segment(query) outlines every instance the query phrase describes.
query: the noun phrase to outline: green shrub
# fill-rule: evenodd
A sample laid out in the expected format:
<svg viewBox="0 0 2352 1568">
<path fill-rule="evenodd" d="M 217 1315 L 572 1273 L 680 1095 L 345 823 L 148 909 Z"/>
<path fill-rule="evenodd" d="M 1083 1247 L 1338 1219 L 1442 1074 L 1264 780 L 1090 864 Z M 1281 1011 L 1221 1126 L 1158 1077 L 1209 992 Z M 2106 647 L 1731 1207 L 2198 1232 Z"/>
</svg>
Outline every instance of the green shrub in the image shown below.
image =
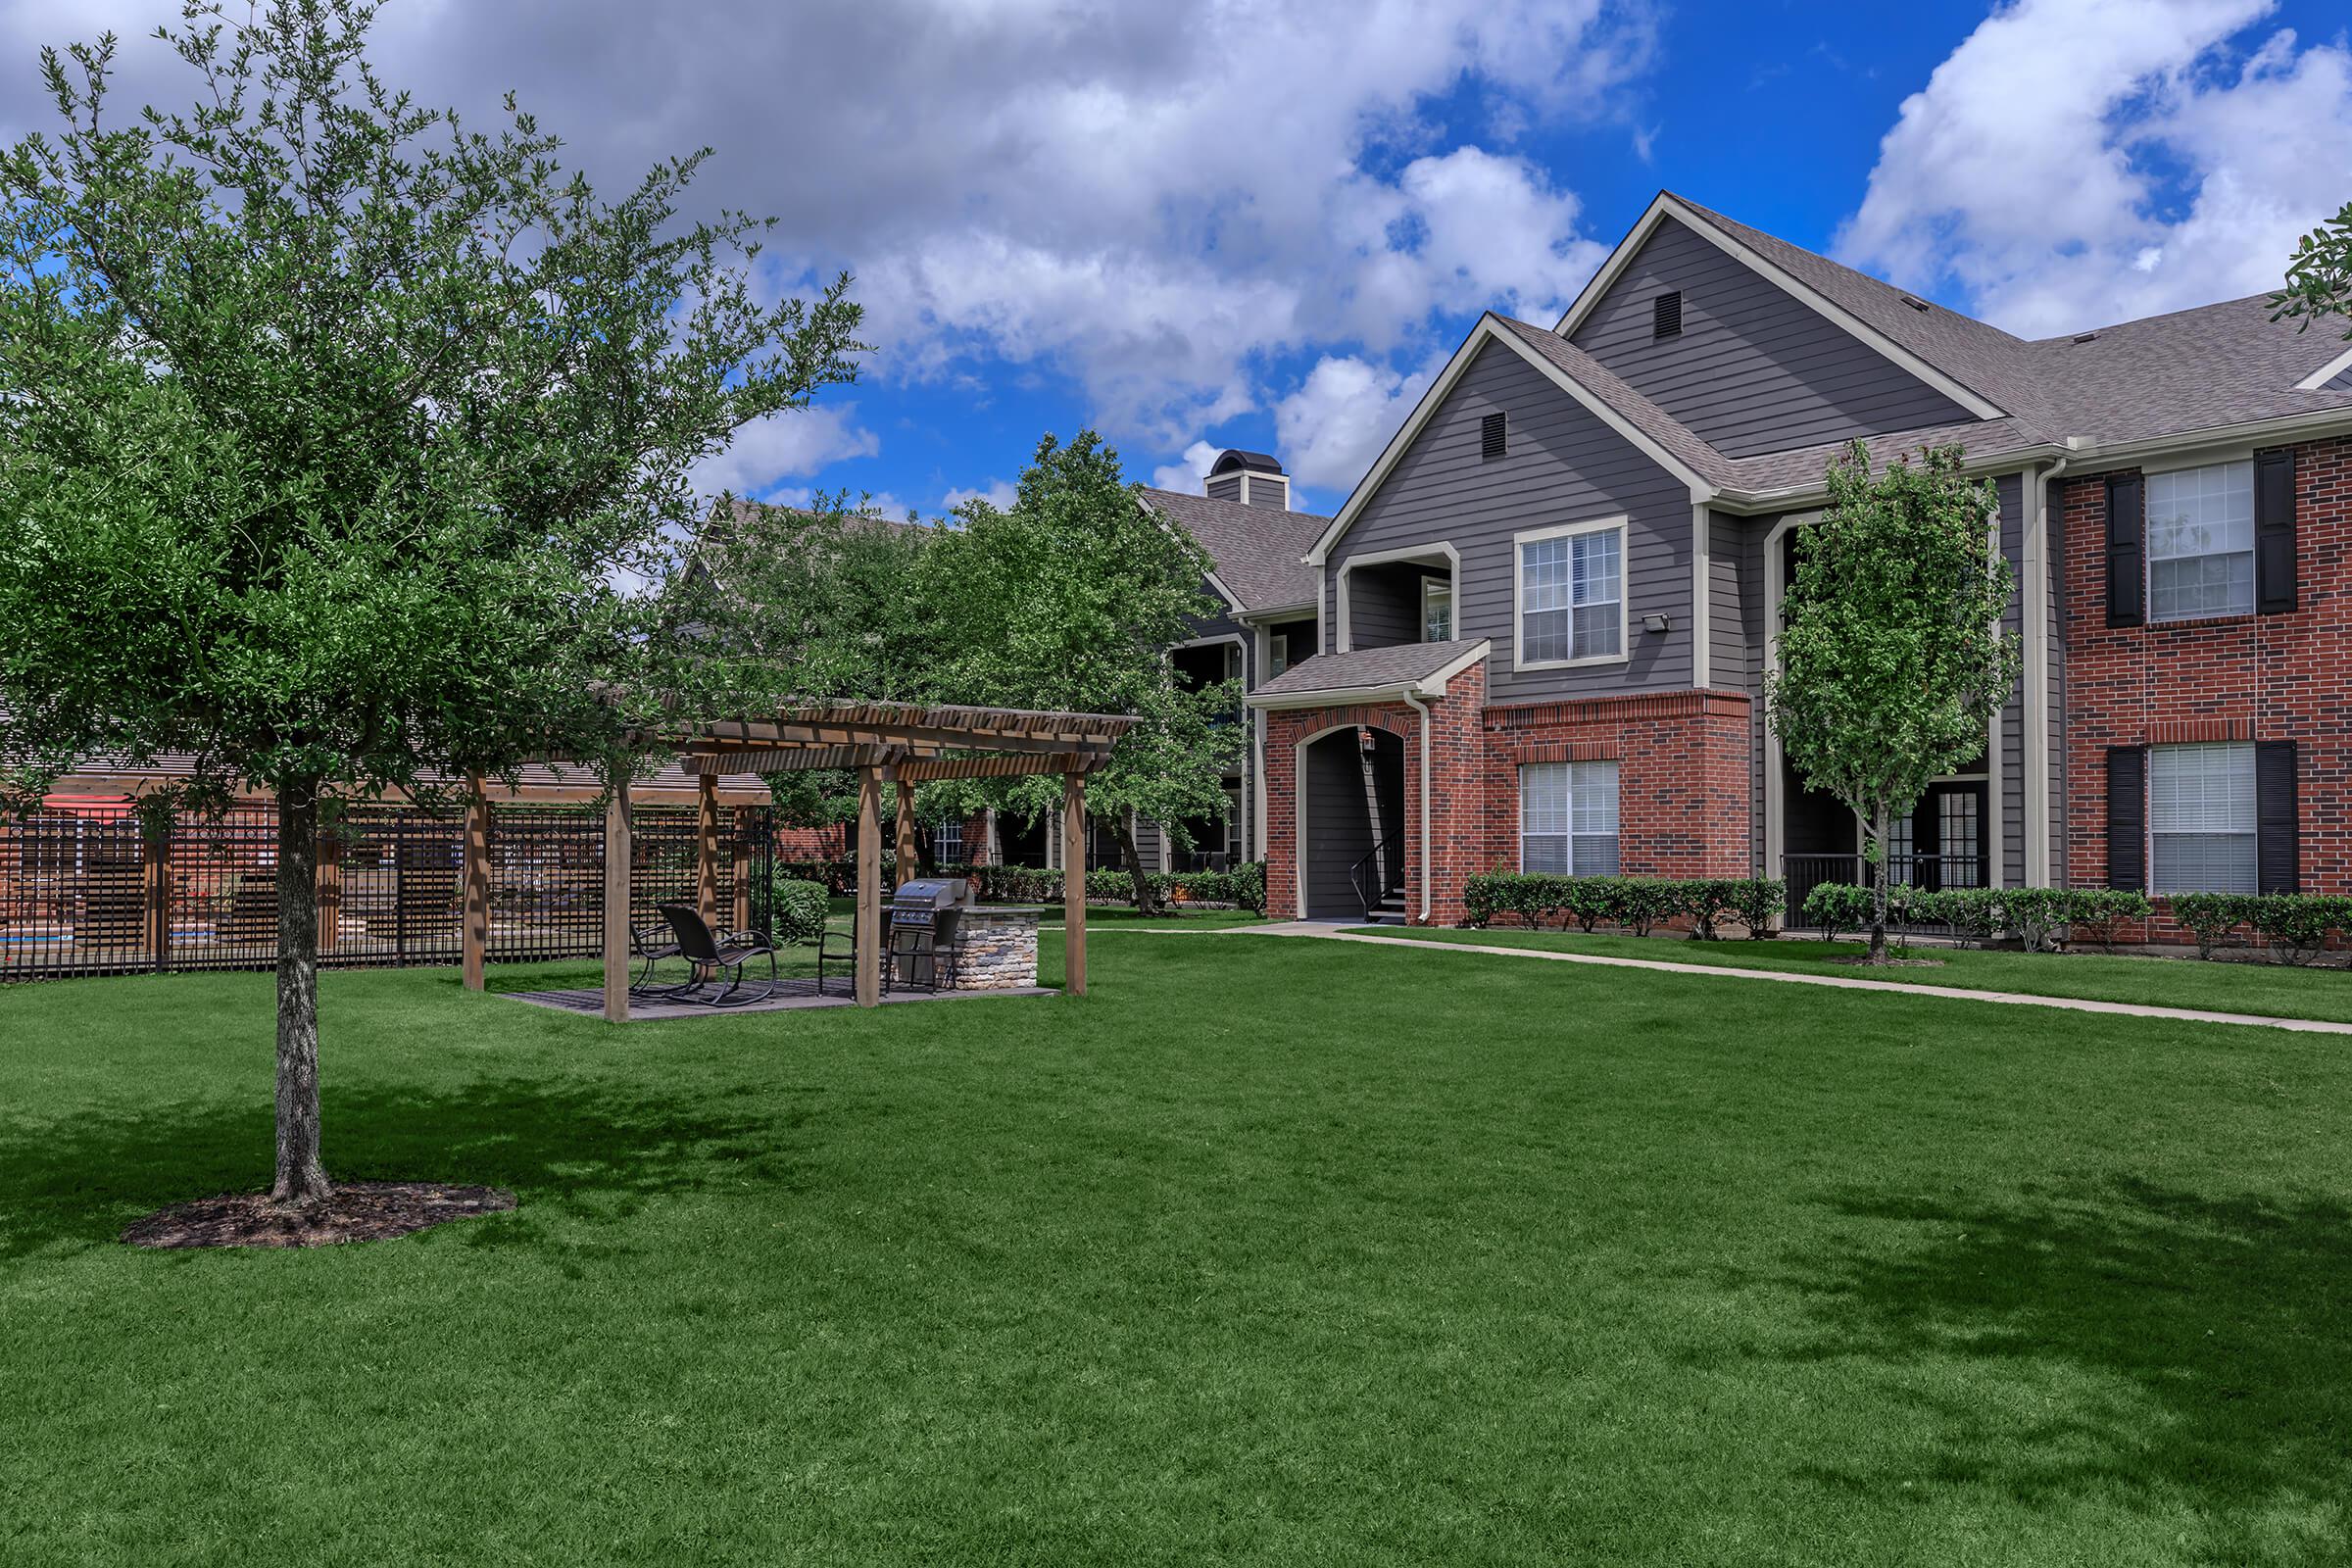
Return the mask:
<svg viewBox="0 0 2352 1568">
<path fill-rule="evenodd" d="M 2257 934 L 2268 944 L 2275 961 L 2299 966 L 2310 964 L 2318 957 L 2331 930 L 2344 928 L 2352 918 L 2352 901 L 2330 896 L 2294 894 L 2273 894 L 2250 899 L 2249 920 Z"/>
<path fill-rule="evenodd" d="M 1728 879 L 1691 879 L 1677 884 L 1680 893 L 1678 912 L 1690 921 L 1691 940 L 1719 941 L 1718 922 L 1734 912 L 1736 883 Z"/>
<path fill-rule="evenodd" d="M 1840 932 L 1867 929 L 1873 916 L 1872 890 L 1853 884 L 1824 882 L 1810 890 L 1802 907 L 1807 923 L 1820 929 L 1829 940 L 1836 940 Z"/>
<path fill-rule="evenodd" d="M 2217 949 L 2231 942 L 2238 928 L 2249 923 L 2252 900 L 2242 895 L 2212 893 L 2187 893 L 2173 896 L 2170 901 L 2173 915 L 2192 936 L 2200 958 L 2210 959 Z"/>
<path fill-rule="evenodd" d="M 1731 883 L 1733 913 L 1744 925 L 1749 940 L 1763 940 L 1771 936 L 1786 910 L 1787 883 L 1781 878 L 1752 878 Z"/>
<path fill-rule="evenodd" d="M 813 881 L 778 875 L 770 883 L 771 902 L 768 939 L 779 947 L 816 945 L 822 938 L 828 912 L 828 888 Z"/>
<path fill-rule="evenodd" d="M 2067 911 L 2070 930 L 2085 934 L 2106 952 L 2113 953 L 2120 925 L 2146 921 L 2152 914 L 2152 906 L 2144 894 L 2132 890 L 2079 889 L 2068 891 Z"/>
<path fill-rule="evenodd" d="M 2072 899 L 2068 890 L 2041 888 L 2003 889 L 2000 895 L 2001 924 L 2029 953 L 2053 952 L 2066 940 Z"/>
<path fill-rule="evenodd" d="M 1262 861 L 1252 861 L 1226 871 L 1207 870 L 1175 874 L 1167 879 L 1171 893 L 1189 902 L 1207 904 L 1228 904 L 1252 912 L 1264 912 L 1264 865 Z"/>
</svg>

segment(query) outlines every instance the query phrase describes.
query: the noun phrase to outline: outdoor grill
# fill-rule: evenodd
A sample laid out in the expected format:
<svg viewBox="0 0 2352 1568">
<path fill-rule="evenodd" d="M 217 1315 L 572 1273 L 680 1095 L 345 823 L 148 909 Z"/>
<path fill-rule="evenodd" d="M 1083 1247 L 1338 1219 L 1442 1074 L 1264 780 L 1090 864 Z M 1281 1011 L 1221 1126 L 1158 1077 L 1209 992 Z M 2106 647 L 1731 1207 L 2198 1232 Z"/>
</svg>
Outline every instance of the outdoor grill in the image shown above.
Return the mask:
<svg viewBox="0 0 2352 1568">
<path fill-rule="evenodd" d="M 889 905 L 887 953 L 891 987 L 934 991 L 953 988 L 959 946 L 959 912 L 969 901 L 969 883 L 961 879 L 932 878 L 910 880 L 897 887 Z"/>
</svg>

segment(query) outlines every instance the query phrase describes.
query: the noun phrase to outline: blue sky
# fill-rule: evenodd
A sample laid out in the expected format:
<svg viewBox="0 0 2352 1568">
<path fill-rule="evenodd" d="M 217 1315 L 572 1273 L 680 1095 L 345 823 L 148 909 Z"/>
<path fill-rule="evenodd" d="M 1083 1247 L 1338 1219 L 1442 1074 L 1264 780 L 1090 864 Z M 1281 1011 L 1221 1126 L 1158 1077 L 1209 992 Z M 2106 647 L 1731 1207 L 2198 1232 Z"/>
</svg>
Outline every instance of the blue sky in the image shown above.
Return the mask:
<svg viewBox="0 0 2352 1568">
<path fill-rule="evenodd" d="M 877 345 L 859 384 L 740 439 L 704 470 L 709 482 L 781 500 L 840 488 L 935 514 L 965 493 L 1003 493 L 1042 432 L 1102 428 L 1139 479 L 1192 485 L 1204 451 L 1232 444 L 1276 451 L 1315 511 L 1335 507 L 1483 308 L 1548 322 L 1661 186 L 2029 335 L 2044 335 L 2268 288 L 2294 235 L 2352 198 L 2352 65 L 2342 8 L 2291 0 L 2028 0 L 2012 5 L 1644 4 L 1634 0 L 394 0 L 380 28 L 379 61 L 394 81 L 480 114 L 514 87 L 599 181 L 626 181 L 657 158 L 709 142 L 716 151 L 701 198 L 781 217 L 765 281 L 779 292 L 849 267 Z M 111 25 L 134 41 L 176 6 L 153 0 L 0 0 L 0 135 L 38 125 L 32 51 Z M 158 44 L 125 45 L 123 96 L 184 95 Z"/>
</svg>

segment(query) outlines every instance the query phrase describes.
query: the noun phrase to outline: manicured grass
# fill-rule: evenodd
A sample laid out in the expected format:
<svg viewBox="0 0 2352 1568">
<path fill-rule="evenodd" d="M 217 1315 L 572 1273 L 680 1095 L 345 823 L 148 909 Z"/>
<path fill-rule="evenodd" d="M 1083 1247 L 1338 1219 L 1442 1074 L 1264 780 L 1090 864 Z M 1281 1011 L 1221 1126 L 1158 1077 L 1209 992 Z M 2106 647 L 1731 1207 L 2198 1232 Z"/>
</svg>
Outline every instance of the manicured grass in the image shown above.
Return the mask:
<svg viewBox="0 0 2352 1568">
<path fill-rule="evenodd" d="M 1353 934 L 1567 952 L 1664 961 L 1819 973 L 1904 983 L 2256 1014 L 2352 1022 L 2352 973 L 2338 967 L 2303 968 L 2257 962 L 2080 953 L 2050 954 L 1970 950 L 1916 945 L 1900 956 L 1940 960 L 1936 966 L 1859 967 L 1852 961 L 1866 951 L 1859 943 L 1800 940 L 1694 942 L 1681 937 L 1503 929 L 1412 928 L 1392 927 L 1352 927 Z"/>
<path fill-rule="evenodd" d="M 0 1560 L 12 1563 L 965 1563 L 2323 1564 L 2352 1553 L 2352 1054 L 2339 1040 L 1235 934 L 1191 940 L 1137 933 L 1095 950 L 1092 996 L 744 1016 L 619 1028 L 462 992 L 449 971 L 332 973 L 323 980 L 327 1156 L 338 1175 L 487 1181 L 515 1188 L 522 1207 L 408 1240 L 305 1252 L 147 1254 L 111 1242 L 121 1224 L 162 1202 L 257 1182 L 269 1151 L 270 980 L 263 975 L 77 982 L 0 991 Z M 579 965 L 500 982 L 584 982 Z"/>
</svg>

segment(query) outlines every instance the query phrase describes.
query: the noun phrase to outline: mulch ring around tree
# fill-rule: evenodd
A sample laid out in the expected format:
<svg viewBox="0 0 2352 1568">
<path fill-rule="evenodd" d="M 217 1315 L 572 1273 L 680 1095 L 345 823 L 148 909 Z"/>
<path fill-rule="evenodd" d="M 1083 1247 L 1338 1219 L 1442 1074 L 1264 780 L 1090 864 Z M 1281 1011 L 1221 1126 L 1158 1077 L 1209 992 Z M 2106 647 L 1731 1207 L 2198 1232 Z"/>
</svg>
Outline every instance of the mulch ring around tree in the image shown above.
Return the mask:
<svg viewBox="0 0 2352 1568">
<path fill-rule="evenodd" d="M 398 1238 L 454 1220 L 515 1208 L 514 1193 L 490 1187 L 420 1182 L 351 1182 L 337 1185 L 324 1201 L 298 1210 L 272 1204 L 266 1193 L 228 1194 L 172 1205 L 135 1221 L 121 1234 L 122 1242 L 147 1248 L 276 1247 L 297 1248 Z"/>
<path fill-rule="evenodd" d="M 1834 964 L 1866 968 L 1875 967 L 1941 967 L 1946 965 L 1946 960 L 1938 958 L 1919 957 L 1888 957 L 1876 963 L 1866 956 L 1834 957 L 1827 960 Z"/>
</svg>

